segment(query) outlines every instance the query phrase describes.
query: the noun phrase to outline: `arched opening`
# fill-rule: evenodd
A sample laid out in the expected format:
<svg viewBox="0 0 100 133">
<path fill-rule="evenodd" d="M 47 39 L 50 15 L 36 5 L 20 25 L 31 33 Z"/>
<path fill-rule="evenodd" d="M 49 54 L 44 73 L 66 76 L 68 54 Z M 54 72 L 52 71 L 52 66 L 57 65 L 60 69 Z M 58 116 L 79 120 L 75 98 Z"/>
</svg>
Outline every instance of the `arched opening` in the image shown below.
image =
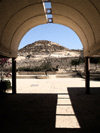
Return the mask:
<svg viewBox="0 0 100 133">
<path fill-rule="evenodd" d="M 48 76 L 52 75 L 52 77 L 57 77 L 62 78 L 65 77 L 66 79 L 69 73 L 69 77 L 77 77 L 77 72 L 76 68 L 78 64 L 73 64 L 74 60 L 75 61 L 77 62 L 81 57 L 83 60 L 83 51 L 82 44 L 79 38 L 75 32 L 69 28 L 65 26 L 61 25 L 53 24 L 46 24 L 35 27 L 28 32 L 25 35 L 22 39 L 20 43 L 18 55 L 17 62 L 18 63 L 17 68 L 20 74 L 21 72 L 19 71 L 28 71 L 32 71 L 34 76 L 38 78 L 36 75 L 40 75 L 41 71 L 42 73 L 41 75 L 44 75 L 44 79 L 45 77 L 45 76 L 48 72 Z M 84 71 L 84 66 L 82 63 L 82 65 L 77 68 L 83 69 L 81 70 Z M 23 48 L 21 50 L 21 47 L 25 47 Z M 18 88 L 23 88 L 22 86 Z M 46 78 L 50 78 L 48 77 L 46 76 Z M 29 44 L 28 45 L 28 46 L 25 45 Z"/>
<path fill-rule="evenodd" d="M 27 45 L 39 40 L 46 40 L 54 42 L 59 44 L 69 49 L 83 49 L 82 43 L 81 42 L 77 34 L 71 29 L 70 28 L 60 24 L 56 24 L 52 23 L 54 24 L 43 24 L 35 27 L 30 30 L 25 34 L 21 40 L 19 45 L 19 49 Z"/>
</svg>

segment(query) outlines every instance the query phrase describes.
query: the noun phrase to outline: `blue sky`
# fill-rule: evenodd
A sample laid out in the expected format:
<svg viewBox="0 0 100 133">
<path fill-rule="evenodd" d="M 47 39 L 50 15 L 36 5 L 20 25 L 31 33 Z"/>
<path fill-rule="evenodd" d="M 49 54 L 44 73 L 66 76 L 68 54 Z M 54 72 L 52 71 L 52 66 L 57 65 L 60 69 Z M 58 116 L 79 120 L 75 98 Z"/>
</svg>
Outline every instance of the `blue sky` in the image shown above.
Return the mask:
<svg viewBox="0 0 100 133">
<path fill-rule="evenodd" d="M 39 40 L 47 40 L 58 43 L 63 46 L 70 49 L 82 49 L 83 47 L 81 42 L 79 38 L 75 32 L 69 28 L 65 26 L 57 24 L 42 24 L 44 25 L 40 25 L 33 28 L 26 33 L 22 39 L 19 46 L 19 49 L 27 45 Z"/>
</svg>

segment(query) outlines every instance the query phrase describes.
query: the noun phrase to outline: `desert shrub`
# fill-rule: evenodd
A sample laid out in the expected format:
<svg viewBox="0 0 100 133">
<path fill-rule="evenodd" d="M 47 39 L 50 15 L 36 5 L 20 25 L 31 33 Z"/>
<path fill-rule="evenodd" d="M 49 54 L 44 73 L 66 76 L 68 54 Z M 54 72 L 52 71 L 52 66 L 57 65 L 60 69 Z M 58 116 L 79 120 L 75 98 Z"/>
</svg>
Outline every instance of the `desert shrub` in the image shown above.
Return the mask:
<svg viewBox="0 0 100 133">
<path fill-rule="evenodd" d="M 2 93 L 7 92 L 5 91 L 11 88 L 11 82 L 8 80 L 2 80 L 4 81 L 0 81 L 0 93 Z"/>
<path fill-rule="evenodd" d="M 51 62 L 47 61 L 48 62 L 43 62 L 40 67 L 42 71 L 48 70 L 46 71 L 51 71 L 52 67 L 52 66 Z"/>
<path fill-rule="evenodd" d="M 11 69 L 7 69 L 7 67 L 10 68 L 10 66 L 11 62 L 9 62 L 9 58 L 0 58 L 0 77 L 1 81 L 4 80 L 5 75 L 6 76 L 8 76 L 6 77 L 11 76 L 10 71 L 9 70 Z"/>
<path fill-rule="evenodd" d="M 60 65 L 58 65 L 55 67 L 53 67 L 51 62 L 49 61 L 45 62 L 43 62 L 40 67 L 42 71 L 58 71 L 58 66 Z"/>
<path fill-rule="evenodd" d="M 17 69 L 20 71 L 33 71 L 33 68 L 27 67 L 21 67 Z"/>
<path fill-rule="evenodd" d="M 57 71 L 59 69 L 57 68 L 53 68 L 51 62 L 44 62 L 39 66 L 31 67 L 27 66 L 29 67 L 20 67 L 19 66 L 18 71 L 27 71 L 38 72 L 51 71 Z"/>
<path fill-rule="evenodd" d="M 79 59 L 74 59 L 71 61 L 71 65 L 74 66 L 75 66 L 75 72 L 78 64 L 79 66 L 80 61 L 79 63 Z"/>
<path fill-rule="evenodd" d="M 22 67 L 18 68 L 18 71 L 31 71 L 36 72 L 41 71 L 41 68 L 37 66 L 38 67 L 30 67 L 32 68 L 28 67 Z"/>
<path fill-rule="evenodd" d="M 79 64 L 81 64 L 85 62 L 84 57 L 80 57 L 79 60 Z"/>
</svg>

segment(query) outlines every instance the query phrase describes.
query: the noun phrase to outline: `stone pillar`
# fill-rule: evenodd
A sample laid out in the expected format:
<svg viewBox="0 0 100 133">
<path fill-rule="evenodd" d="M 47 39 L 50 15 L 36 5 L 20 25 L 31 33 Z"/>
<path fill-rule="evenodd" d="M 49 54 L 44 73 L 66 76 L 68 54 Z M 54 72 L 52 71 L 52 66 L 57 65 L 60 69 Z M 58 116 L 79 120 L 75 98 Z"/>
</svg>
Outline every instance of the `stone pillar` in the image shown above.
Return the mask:
<svg viewBox="0 0 100 133">
<path fill-rule="evenodd" d="M 86 94 L 90 94 L 90 70 L 89 72 L 90 59 L 89 57 L 85 57 L 85 84 L 86 90 Z"/>
<path fill-rule="evenodd" d="M 16 94 L 16 58 L 12 58 L 12 94 Z"/>
</svg>

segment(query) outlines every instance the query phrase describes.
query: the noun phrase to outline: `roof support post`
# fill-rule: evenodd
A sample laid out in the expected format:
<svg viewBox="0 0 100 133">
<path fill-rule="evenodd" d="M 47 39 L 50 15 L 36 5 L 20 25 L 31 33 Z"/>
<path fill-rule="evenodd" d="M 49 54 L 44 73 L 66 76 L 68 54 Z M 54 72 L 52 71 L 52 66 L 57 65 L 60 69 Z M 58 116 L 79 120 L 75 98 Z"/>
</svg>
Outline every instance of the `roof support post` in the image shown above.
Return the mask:
<svg viewBox="0 0 100 133">
<path fill-rule="evenodd" d="M 16 58 L 12 58 L 12 94 L 16 94 Z"/>
<path fill-rule="evenodd" d="M 90 59 L 89 57 L 85 57 L 85 84 L 86 90 L 86 94 L 90 94 L 90 70 L 89 72 Z"/>
</svg>

